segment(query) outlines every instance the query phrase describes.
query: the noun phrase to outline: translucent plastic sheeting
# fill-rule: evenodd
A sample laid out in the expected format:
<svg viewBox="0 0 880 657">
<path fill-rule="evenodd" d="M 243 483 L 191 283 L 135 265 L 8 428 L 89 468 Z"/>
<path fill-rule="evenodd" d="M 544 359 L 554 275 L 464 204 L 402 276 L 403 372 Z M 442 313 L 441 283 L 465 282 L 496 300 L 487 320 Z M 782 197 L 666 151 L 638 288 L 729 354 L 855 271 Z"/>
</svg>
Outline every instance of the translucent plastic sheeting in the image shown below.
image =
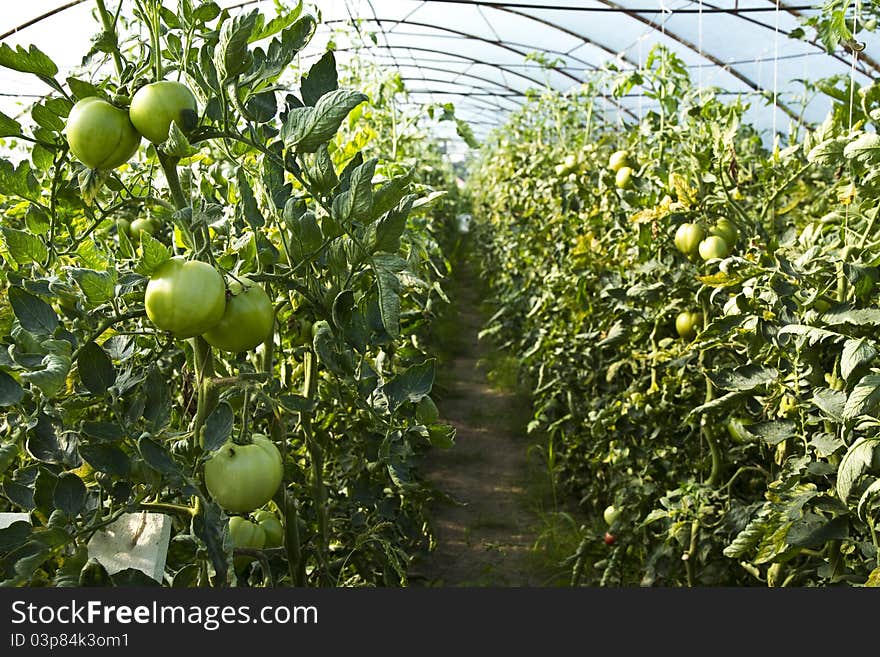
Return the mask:
<svg viewBox="0 0 880 657">
<path fill-rule="evenodd" d="M 800 80 L 852 75 L 862 85 L 880 73 L 880 35 L 860 33 L 867 47 L 854 63 L 852 55 L 842 49 L 829 55 L 807 30 L 807 40 L 789 38 L 789 32 L 802 26 L 801 18 L 817 13 L 809 1 L 787 0 L 559 0 L 498 2 L 457 0 L 323 0 L 310 10 L 319 13 L 323 22 L 302 63 L 319 56 L 332 36 L 342 62 L 356 54 L 400 71 L 413 103 L 454 102 L 459 117 L 470 122 L 478 136 L 484 135 L 524 102 L 527 90 L 547 87 L 563 92 L 579 86 L 590 72 L 611 62 L 623 70 L 641 65 L 654 45 L 662 44 L 678 55 L 689 68 L 695 85 L 718 87 L 727 95 L 754 94 L 748 118 L 761 130 L 786 132 L 793 116 L 815 123 L 826 115 L 831 101 L 819 94 L 807 94 Z M 96 29 L 93 1 L 33 0 L 24 4 L 4 0 L 0 28 L 5 44 L 36 44 L 60 64 L 62 77 L 78 66 Z M 35 78 L 0 69 L 0 110 L 14 115 L 48 89 Z M 626 98 L 602 100 L 609 117 L 635 119 L 653 106 L 636 88 Z M 249 11 L 257 7 L 271 16 L 275 11 L 275 1 L 221 0 L 218 4 L 233 11 Z M 14 28 L 54 9 L 57 13 L 13 33 Z M 107 0 L 108 7 L 115 10 L 116 0 Z M 166 7 L 175 8 L 177 2 L 166 0 Z"/>
</svg>

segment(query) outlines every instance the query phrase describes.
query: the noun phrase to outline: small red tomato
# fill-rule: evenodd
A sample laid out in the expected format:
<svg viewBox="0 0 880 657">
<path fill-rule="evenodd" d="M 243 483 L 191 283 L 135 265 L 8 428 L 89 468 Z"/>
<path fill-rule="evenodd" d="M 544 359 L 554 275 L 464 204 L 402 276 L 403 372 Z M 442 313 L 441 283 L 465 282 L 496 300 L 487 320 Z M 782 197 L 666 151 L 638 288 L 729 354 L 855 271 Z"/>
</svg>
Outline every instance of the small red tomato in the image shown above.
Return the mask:
<svg viewBox="0 0 880 657">
<path fill-rule="evenodd" d="M 616 542 L 616 538 L 615 535 L 611 534 L 610 532 L 606 532 L 604 537 L 604 541 L 606 545 L 612 545 Z"/>
</svg>

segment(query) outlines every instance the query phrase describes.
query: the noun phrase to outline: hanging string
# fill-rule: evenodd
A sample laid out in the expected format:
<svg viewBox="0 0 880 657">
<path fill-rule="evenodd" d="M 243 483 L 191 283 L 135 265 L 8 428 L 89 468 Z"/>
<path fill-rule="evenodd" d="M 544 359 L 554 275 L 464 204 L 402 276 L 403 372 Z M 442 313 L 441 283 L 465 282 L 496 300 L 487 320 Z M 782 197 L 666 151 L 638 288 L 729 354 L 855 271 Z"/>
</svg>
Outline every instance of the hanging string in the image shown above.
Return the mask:
<svg viewBox="0 0 880 657">
<path fill-rule="evenodd" d="M 852 46 L 851 51 L 852 53 L 849 86 L 849 100 L 848 133 L 852 131 L 853 122 L 855 76 L 859 50 Z M 849 212 L 853 198 L 848 198 L 844 205 L 843 238 L 844 245 L 848 244 L 847 243 Z M 856 0 L 853 17 L 852 34 L 856 35 L 861 5 L 861 0 Z M 854 190 L 854 184 L 851 178 L 850 185 L 850 190 Z M 850 163 L 850 174 L 852 166 Z M 850 193 L 854 196 L 854 191 Z M 864 244 L 864 237 L 862 241 Z"/>
<path fill-rule="evenodd" d="M 851 61 L 849 93 L 849 106 L 848 131 L 852 131 L 853 121 L 854 93 L 856 68 L 859 51 L 857 47 L 851 47 L 852 54 Z M 861 4 L 861 0 L 857 0 L 855 4 L 853 19 L 852 34 L 856 35 Z"/>
<path fill-rule="evenodd" d="M 702 64 L 703 58 L 703 1 L 699 0 L 698 11 L 698 45 L 699 63 Z M 702 98 L 703 80 L 703 67 L 700 65 L 698 76 L 698 90 L 699 98 Z"/>
<path fill-rule="evenodd" d="M 643 58 L 642 45 L 645 35 L 642 35 L 637 41 L 637 58 L 639 74 L 642 75 L 643 63 Z M 643 117 L 643 93 L 639 93 L 637 101 L 637 112 L 639 124 L 641 124 Z"/>
<path fill-rule="evenodd" d="M 778 149 L 777 122 L 778 108 L 777 104 L 778 96 L 778 75 L 779 43 L 779 29 L 780 1 L 776 0 L 776 6 L 774 16 L 774 47 L 773 92 L 773 104 L 772 131 L 774 154 Z"/>
</svg>

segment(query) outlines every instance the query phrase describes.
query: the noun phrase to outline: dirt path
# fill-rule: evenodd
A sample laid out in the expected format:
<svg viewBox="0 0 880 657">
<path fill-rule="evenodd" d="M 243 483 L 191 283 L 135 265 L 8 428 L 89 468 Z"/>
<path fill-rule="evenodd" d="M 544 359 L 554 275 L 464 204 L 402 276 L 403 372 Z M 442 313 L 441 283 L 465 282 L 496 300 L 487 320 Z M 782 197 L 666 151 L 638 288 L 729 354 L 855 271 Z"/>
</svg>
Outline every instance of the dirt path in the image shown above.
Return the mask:
<svg viewBox="0 0 880 657">
<path fill-rule="evenodd" d="M 479 313 L 479 301 L 470 272 L 466 269 L 459 276 L 456 305 L 459 309 L 456 326 L 460 332 L 457 352 L 451 363 L 447 363 L 443 378 L 448 388 L 438 403 L 442 419 L 457 428 L 456 446 L 449 450 L 433 450 L 425 464 L 425 475 L 437 489 L 456 502 L 435 501 L 432 508 L 432 523 L 438 547 L 416 566 L 413 585 L 444 586 L 532 586 L 542 584 L 528 562 L 529 550 L 534 541 L 535 516 L 529 511 L 525 497 L 528 474 L 526 449 L 529 443 L 521 433 L 523 406 L 514 394 L 497 390 L 488 383 L 484 362 L 490 349 L 476 338 L 484 320 Z"/>
</svg>

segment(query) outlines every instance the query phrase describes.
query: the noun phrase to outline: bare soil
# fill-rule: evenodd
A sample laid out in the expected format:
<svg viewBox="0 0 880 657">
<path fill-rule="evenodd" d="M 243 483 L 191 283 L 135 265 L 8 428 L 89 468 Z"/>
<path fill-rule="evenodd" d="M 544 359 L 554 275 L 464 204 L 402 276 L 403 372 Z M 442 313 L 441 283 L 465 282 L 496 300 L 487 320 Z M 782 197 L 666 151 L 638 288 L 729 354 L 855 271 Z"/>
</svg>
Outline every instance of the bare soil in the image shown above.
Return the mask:
<svg viewBox="0 0 880 657">
<path fill-rule="evenodd" d="M 535 537 L 536 516 L 529 510 L 526 498 L 528 476 L 527 441 L 519 421 L 523 416 L 522 400 L 512 393 L 499 390 L 489 384 L 485 363 L 491 347 L 476 338 L 483 324 L 478 296 L 473 284 L 468 284 L 469 272 L 465 272 L 457 290 L 458 324 L 461 333 L 457 341 L 457 352 L 443 374 L 448 390 L 438 402 L 442 420 L 457 427 L 456 445 L 450 450 L 432 450 L 423 466 L 425 476 L 440 493 L 431 508 L 431 523 L 438 547 L 413 565 L 411 585 L 442 586 L 533 586 L 541 584 L 528 559 Z"/>
</svg>

